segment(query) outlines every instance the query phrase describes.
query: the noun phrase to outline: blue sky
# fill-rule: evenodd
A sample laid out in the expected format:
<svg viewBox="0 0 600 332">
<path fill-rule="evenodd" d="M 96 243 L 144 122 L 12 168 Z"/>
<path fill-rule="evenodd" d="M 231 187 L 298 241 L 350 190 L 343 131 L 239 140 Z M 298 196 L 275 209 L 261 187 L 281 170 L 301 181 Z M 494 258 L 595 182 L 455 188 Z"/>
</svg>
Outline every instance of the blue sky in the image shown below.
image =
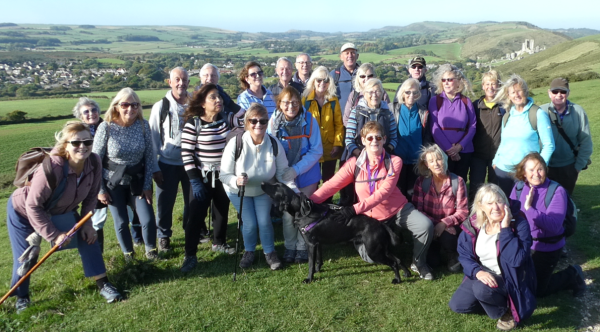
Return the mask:
<svg viewBox="0 0 600 332">
<path fill-rule="evenodd" d="M 272 1 L 254 1 L 251 6 L 249 1 L 233 0 L 209 1 L 167 1 L 147 0 L 143 1 L 111 0 L 98 1 L 52 0 L 32 0 L 8 1 L 3 3 L 0 12 L 0 22 L 48 24 L 137 25 L 194 25 L 249 32 L 281 32 L 293 29 L 333 32 L 365 31 L 391 25 L 402 26 L 421 21 L 439 21 L 461 23 L 474 23 L 480 21 L 526 21 L 542 28 L 588 28 L 600 30 L 598 15 L 599 4 L 591 0 L 585 0 L 569 2 L 564 0 L 530 1 L 456 1 L 427 0 L 421 1 L 424 7 L 413 6 L 411 1 L 370 0 L 364 1 L 302 0 Z"/>
</svg>

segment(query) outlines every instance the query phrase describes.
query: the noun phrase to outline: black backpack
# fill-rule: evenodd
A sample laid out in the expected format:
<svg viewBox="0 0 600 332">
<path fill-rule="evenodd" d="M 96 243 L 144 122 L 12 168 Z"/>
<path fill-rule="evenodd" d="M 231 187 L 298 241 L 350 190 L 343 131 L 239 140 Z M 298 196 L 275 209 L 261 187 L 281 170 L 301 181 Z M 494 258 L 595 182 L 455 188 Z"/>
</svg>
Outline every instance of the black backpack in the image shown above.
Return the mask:
<svg viewBox="0 0 600 332">
<path fill-rule="evenodd" d="M 236 135 L 230 136 L 228 134 L 226 141 L 228 142 L 231 138 L 235 138 L 236 142 L 235 156 L 234 160 L 237 161 L 241 155 L 241 154 L 243 147 L 243 143 L 242 136 L 244 133 L 244 131 L 239 131 L 234 134 Z M 269 138 L 271 142 L 272 147 L 274 156 L 278 156 L 279 150 L 278 152 L 278 147 L 276 138 L 275 138 L 269 134 L 266 134 Z"/>
<path fill-rule="evenodd" d="M 577 209 L 575 204 L 567 192 L 567 209 L 563 225 L 564 230 L 562 234 L 554 236 L 541 238 L 533 238 L 533 240 L 545 243 L 558 243 L 563 237 L 566 238 L 574 234 L 576 229 L 577 217 Z M 560 185 L 559 183 L 552 180 L 551 179 L 544 200 L 545 207 L 548 207 L 553 197 L 556 190 Z M 524 186 L 525 185 L 523 181 L 516 182 L 515 188 L 517 201 L 519 200 Z"/>
</svg>

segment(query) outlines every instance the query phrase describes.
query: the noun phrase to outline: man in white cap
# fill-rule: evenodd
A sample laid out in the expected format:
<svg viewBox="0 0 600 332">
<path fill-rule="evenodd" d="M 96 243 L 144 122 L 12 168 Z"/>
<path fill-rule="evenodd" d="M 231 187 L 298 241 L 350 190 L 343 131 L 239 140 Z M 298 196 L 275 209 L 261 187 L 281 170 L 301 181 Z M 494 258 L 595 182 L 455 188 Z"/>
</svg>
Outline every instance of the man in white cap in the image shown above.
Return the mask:
<svg viewBox="0 0 600 332">
<path fill-rule="evenodd" d="M 334 78 L 334 82 L 336 86 L 336 93 L 340 103 L 341 110 L 345 110 L 345 105 L 352 89 L 352 84 L 358 68 L 357 60 L 359 56 L 356 46 L 352 43 L 346 43 L 341 47 L 340 54 L 340 58 L 343 63 L 341 66 L 331 71 L 330 75 Z"/>
<path fill-rule="evenodd" d="M 551 102 L 540 107 L 547 112 L 550 118 L 555 144 L 555 149 L 550 160 L 548 170 L 548 177 L 562 185 L 571 196 L 572 194 L 580 171 L 586 169 L 590 161 L 590 157 L 593 151 L 593 147 L 587 114 L 581 106 L 573 103 L 567 99 L 570 93 L 569 84 L 567 80 L 563 78 L 556 78 L 551 83 L 548 93 Z"/>
</svg>

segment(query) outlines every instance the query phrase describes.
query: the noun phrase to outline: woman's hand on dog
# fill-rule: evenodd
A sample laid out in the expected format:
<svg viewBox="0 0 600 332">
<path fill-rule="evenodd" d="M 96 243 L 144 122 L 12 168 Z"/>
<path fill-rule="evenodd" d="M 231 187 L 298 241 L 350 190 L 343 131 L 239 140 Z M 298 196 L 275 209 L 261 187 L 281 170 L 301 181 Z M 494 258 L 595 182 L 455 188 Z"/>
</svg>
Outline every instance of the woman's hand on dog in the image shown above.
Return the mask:
<svg viewBox="0 0 600 332">
<path fill-rule="evenodd" d="M 352 218 L 357 215 L 353 206 L 349 206 L 347 207 L 342 207 L 341 209 L 333 211 L 331 217 L 334 221 L 335 221 L 342 224 L 348 225 L 351 219 Z"/>
</svg>

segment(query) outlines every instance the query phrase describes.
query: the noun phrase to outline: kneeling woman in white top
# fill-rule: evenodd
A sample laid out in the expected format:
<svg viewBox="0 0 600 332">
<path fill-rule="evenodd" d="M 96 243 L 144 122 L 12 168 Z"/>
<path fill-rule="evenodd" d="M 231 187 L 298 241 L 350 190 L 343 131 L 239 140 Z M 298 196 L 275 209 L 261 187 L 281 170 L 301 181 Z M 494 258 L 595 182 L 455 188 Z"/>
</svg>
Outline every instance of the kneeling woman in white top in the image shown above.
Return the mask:
<svg viewBox="0 0 600 332">
<path fill-rule="evenodd" d="M 237 137 L 232 138 L 227 144 L 222 157 L 220 179 L 224 186 L 231 202 L 239 213 L 241 199 L 237 196 L 241 186 L 245 186 L 242 216 L 243 224 L 242 233 L 244 241 L 245 252 L 240 262 L 240 267 L 245 268 L 250 267 L 254 260 L 254 253 L 259 235 L 267 261 L 272 270 L 280 269 L 281 264 L 275 251 L 274 242 L 274 231 L 270 216 L 271 204 L 271 198 L 262 191 L 261 184 L 274 178 L 278 181 L 299 192 L 293 180 L 289 181 L 283 181 L 282 177 L 288 166 L 288 161 L 282 146 L 279 141 L 266 134 L 268 119 L 268 114 L 266 109 L 262 104 L 252 103 L 246 113 L 245 118 L 245 131 L 242 137 L 242 148 L 239 158 L 235 159 L 236 143 Z M 272 146 L 277 143 L 277 147 Z M 246 177 L 242 176 L 244 172 Z"/>
</svg>

